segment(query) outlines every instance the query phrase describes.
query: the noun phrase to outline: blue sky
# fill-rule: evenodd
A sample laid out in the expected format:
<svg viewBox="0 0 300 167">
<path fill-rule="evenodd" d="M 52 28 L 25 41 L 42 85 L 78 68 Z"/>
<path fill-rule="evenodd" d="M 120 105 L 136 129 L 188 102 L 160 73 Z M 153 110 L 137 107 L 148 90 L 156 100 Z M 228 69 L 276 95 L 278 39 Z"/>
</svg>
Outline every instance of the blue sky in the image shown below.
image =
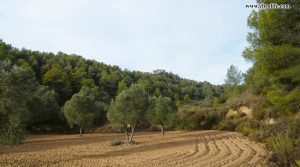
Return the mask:
<svg viewBox="0 0 300 167">
<path fill-rule="evenodd" d="M 1 0 L 0 5 L 0 38 L 16 47 L 57 53 L 61 51 L 70 54 L 74 53 L 89 59 L 94 59 L 108 64 L 117 65 L 124 69 L 146 71 L 150 72 L 156 69 L 164 69 L 177 74 L 182 77 L 199 81 L 208 81 L 214 84 L 220 84 L 224 83 L 227 68 L 232 64 L 238 66 L 244 73 L 251 65 L 244 60 L 241 55 L 243 48 L 247 46 L 246 35 L 250 31 L 247 25 L 247 18 L 252 10 L 245 8 L 245 4 L 255 4 L 255 0 L 126 0 Z"/>
</svg>

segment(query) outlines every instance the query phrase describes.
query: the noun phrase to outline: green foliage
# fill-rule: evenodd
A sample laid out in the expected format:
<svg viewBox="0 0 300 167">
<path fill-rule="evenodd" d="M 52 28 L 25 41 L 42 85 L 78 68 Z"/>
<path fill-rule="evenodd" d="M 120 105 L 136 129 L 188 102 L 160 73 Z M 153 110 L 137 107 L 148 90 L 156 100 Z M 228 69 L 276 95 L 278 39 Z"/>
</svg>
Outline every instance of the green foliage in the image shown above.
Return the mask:
<svg viewBox="0 0 300 167">
<path fill-rule="evenodd" d="M 112 101 L 108 112 L 107 115 L 108 120 L 112 123 L 123 124 L 134 124 L 138 121 L 145 111 L 147 106 L 147 97 L 145 91 L 138 85 L 132 85 L 129 89 L 125 90 L 118 95 L 114 101 Z"/>
<path fill-rule="evenodd" d="M 147 116 L 148 120 L 154 125 L 160 125 L 162 129 L 165 126 L 171 126 L 173 125 L 175 120 L 176 110 L 170 98 L 166 97 L 158 96 L 160 97 L 151 97 L 149 98 L 149 102 Z"/>
<path fill-rule="evenodd" d="M 103 63 L 85 59 L 80 56 L 74 55 L 70 55 L 60 52 L 56 54 L 36 51 L 32 51 L 27 49 L 18 49 L 0 40 L 0 61 L 8 60 L 20 67 L 30 75 L 34 77 L 38 84 L 47 87 L 47 91 L 36 90 L 34 96 L 35 100 L 32 100 L 28 105 L 30 109 L 29 113 L 26 117 L 26 127 L 28 130 L 39 129 L 44 129 L 50 127 L 46 129 L 53 129 L 52 125 L 56 124 L 57 129 L 65 129 L 67 123 L 65 118 L 57 118 L 57 123 L 52 121 L 57 116 L 56 112 L 57 104 L 60 109 L 72 96 L 80 91 L 82 87 L 90 87 L 88 88 L 98 87 L 104 103 L 109 104 L 111 99 L 115 99 L 117 94 L 121 93 L 128 86 L 134 84 L 139 84 L 146 92 L 150 96 L 160 96 L 169 97 L 171 101 L 179 106 L 186 102 L 196 100 L 209 99 L 209 104 L 211 107 L 213 98 L 223 95 L 223 86 L 216 86 L 206 82 L 199 82 L 182 78 L 175 74 L 161 70 L 156 70 L 151 73 L 123 70 L 116 66 L 107 65 Z M 104 111 L 100 119 L 96 118 L 95 123 L 102 124 L 106 121 L 106 114 Z M 50 107 L 48 109 L 43 109 L 38 105 Z M 38 118 L 40 114 L 45 118 Z M 49 106 L 51 102 L 54 106 Z M 37 119 L 35 122 L 31 119 Z"/>
<path fill-rule="evenodd" d="M 0 144 L 8 145 L 13 146 L 21 143 L 24 137 L 24 126 L 23 117 L 27 109 L 26 105 L 27 101 L 31 98 L 31 95 L 34 89 L 35 84 L 32 76 L 25 70 L 21 68 L 12 65 L 8 62 L 4 62 L 0 61 Z"/>
<path fill-rule="evenodd" d="M 183 100 L 185 104 L 186 103 L 189 103 L 191 99 L 190 98 L 188 95 L 185 95 Z"/>
<path fill-rule="evenodd" d="M 62 121 L 60 117 L 60 107 L 56 100 L 57 94 L 54 90 L 50 90 L 47 86 L 39 86 L 35 91 L 32 98 L 27 104 L 29 110 L 25 117 L 26 118 L 25 123 L 26 123 L 26 127 L 30 128 L 32 130 L 38 130 L 35 128 L 42 128 L 44 131 L 48 126 L 54 127 L 60 124 L 61 124 Z"/>
<path fill-rule="evenodd" d="M 128 89 L 126 82 L 123 80 L 119 82 L 118 85 L 118 94 L 127 89 Z"/>
<path fill-rule="evenodd" d="M 162 94 L 159 88 L 156 88 L 154 92 L 154 95 L 158 97 L 161 96 L 162 96 Z"/>
<path fill-rule="evenodd" d="M 148 78 L 147 79 L 143 77 L 137 81 L 137 85 L 138 84 L 148 93 L 153 92 L 153 83 L 152 85 L 151 80 L 152 79 Z"/>
<path fill-rule="evenodd" d="M 197 124 L 196 120 L 193 115 L 194 113 L 192 112 L 184 111 L 182 112 L 178 112 L 177 117 L 177 126 L 179 129 L 188 130 L 193 130 L 197 128 Z"/>
<path fill-rule="evenodd" d="M 144 114 L 147 108 L 147 97 L 146 93 L 143 88 L 139 85 L 136 85 L 136 84 L 131 86 L 131 87 L 117 95 L 116 99 L 111 102 L 107 116 L 108 120 L 113 124 L 117 124 L 122 125 L 125 131 L 126 135 L 127 142 L 130 143 L 132 142 L 132 138 L 134 133 L 136 124 L 140 121 Z M 128 138 L 127 127 L 130 126 L 132 130 L 131 132 L 131 136 L 132 137 Z"/>
<path fill-rule="evenodd" d="M 240 70 L 237 69 L 239 68 L 235 67 L 237 66 L 231 65 L 227 71 L 225 82 L 226 84 L 231 85 L 237 85 L 241 83 L 242 81 L 242 75 Z"/>
<path fill-rule="evenodd" d="M 222 106 L 211 108 L 207 103 L 207 101 L 212 101 L 208 99 L 205 100 L 197 101 L 191 101 L 190 103 L 182 105 L 178 108 L 177 118 L 176 123 L 177 121 L 177 128 L 182 129 L 209 129 L 213 128 L 224 118 L 225 114 L 224 109 L 226 108 L 222 108 Z"/>
<path fill-rule="evenodd" d="M 96 86 L 95 83 L 93 79 L 85 79 L 87 78 L 83 79 L 80 81 L 80 85 L 83 87 L 90 87 L 91 88 Z"/>
<path fill-rule="evenodd" d="M 300 58 L 299 37 L 300 23 L 299 18 L 300 14 L 299 9 L 300 5 L 300 1 L 276 0 L 271 2 L 280 4 L 285 3 L 291 4 L 293 7 L 288 10 L 261 10 L 255 11 L 248 17 L 248 24 L 255 32 L 249 33 L 247 39 L 250 44 L 243 52 L 243 56 L 254 63 L 252 68 L 248 72 L 245 78 L 246 83 L 256 93 L 264 93 L 273 106 L 284 112 L 289 111 L 295 112 L 299 111 L 299 107 L 300 99 L 299 100 L 300 80 L 299 76 Z M 259 3 L 270 3 L 268 0 L 260 0 Z"/>
<path fill-rule="evenodd" d="M 268 98 L 273 105 L 274 103 L 274 106 L 283 111 L 292 111 L 296 112 L 299 110 L 300 96 L 300 87 L 298 87 L 288 92 L 281 90 L 283 89 L 277 88 L 279 89 L 270 90 L 267 95 Z"/>
<path fill-rule="evenodd" d="M 103 102 L 100 92 L 98 87 L 91 88 L 87 87 L 82 87 L 82 88 L 79 93 L 73 95 L 71 99 L 65 103 L 65 104 L 62 110 L 67 120 L 68 124 L 72 127 L 76 125 L 80 127 L 90 127 L 93 123 L 96 118 L 102 115 L 101 113 L 105 113 L 107 107 L 106 106 Z"/>
<path fill-rule="evenodd" d="M 60 96 L 59 101 L 60 104 L 63 104 L 64 101 L 68 99 L 71 93 L 71 88 L 70 82 L 67 77 L 65 73 L 60 67 L 54 67 L 48 71 L 44 74 L 42 82 L 44 85 L 48 85 L 51 88 L 58 92 Z"/>
<path fill-rule="evenodd" d="M 270 78 L 260 73 L 256 73 L 254 69 L 258 67 L 254 66 L 251 68 L 244 74 L 245 82 L 248 88 L 250 88 L 254 94 L 258 95 L 261 94 L 266 93 L 267 89 L 267 88 L 270 84 Z"/>
</svg>

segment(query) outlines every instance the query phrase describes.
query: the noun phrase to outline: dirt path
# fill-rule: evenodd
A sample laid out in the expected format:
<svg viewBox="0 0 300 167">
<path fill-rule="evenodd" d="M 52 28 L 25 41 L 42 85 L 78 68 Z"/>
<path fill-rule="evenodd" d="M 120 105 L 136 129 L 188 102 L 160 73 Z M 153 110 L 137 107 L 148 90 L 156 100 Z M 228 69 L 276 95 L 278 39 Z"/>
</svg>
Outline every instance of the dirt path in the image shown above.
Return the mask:
<svg viewBox="0 0 300 167">
<path fill-rule="evenodd" d="M 266 152 L 263 145 L 255 142 L 250 141 L 238 133 L 232 132 L 208 131 L 196 131 L 190 132 L 176 131 L 174 132 L 167 132 L 164 137 L 158 133 L 140 132 L 133 139 L 139 143 L 132 145 L 110 146 L 110 139 L 123 139 L 123 134 L 91 134 L 80 137 L 77 135 L 40 135 L 30 136 L 24 144 L 13 149 L 0 147 L 0 166 L 58 166 L 111 166 L 137 166 L 150 167 L 157 166 L 200 167 L 209 166 L 214 167 L 225 166 L 229 167 L 250 166 L 265 166 Z"/>
</svg>

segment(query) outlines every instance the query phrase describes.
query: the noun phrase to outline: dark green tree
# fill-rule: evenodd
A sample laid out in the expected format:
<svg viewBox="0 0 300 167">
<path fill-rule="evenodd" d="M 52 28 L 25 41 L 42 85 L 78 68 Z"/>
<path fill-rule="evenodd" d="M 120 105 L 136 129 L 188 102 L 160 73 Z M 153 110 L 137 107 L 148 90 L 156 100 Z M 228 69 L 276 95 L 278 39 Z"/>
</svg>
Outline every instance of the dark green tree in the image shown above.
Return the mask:
<svg viewBox="0 0 300 167">
<path fill-rule="evenodd" d="M 57 92 L 59 93 L 59 98 L 58 100 L 60 105 L 64 105 L 62 104 L 70 97 L 71 93 L 71 85 L 66 74 L 59 66 L 56 66 L 52 68 L 45 73 L 42 79 L 42 84 L 46 85 L 53 89 Z"/>
<path fill-rule="evenodd" d="M 82 87 L 79 93 L 73 95 L 71 99 L 65 103 L 62 110 L 67 120 L 67 121 L 71 128 L 75 125 L 79 126 L 80 130 L 79 131 L 81 137 L 83 128 L 87 128 L 91 126 L 96 118 L 101 115 L 106 111 L 106 105 L 102 102 L 99 89 L 98 87 L 91 88 L 87 87 Z"/>
<path fill-rule="evenodd" d="M 27 105 L 29 110 L 25 117 L 26 119 L 26 127 L 31 130 L 39 130 L 37 129 L 45 130 L 62 124 L 62 121 L 60 117 L 60 107 L 57 101 L 56 102 L 57 93 L 53 90 L 50 89 L 46 86 L 40 85 L 35 91 L 33 95 L 32 99 L 30 99 Z"/>
</svg>

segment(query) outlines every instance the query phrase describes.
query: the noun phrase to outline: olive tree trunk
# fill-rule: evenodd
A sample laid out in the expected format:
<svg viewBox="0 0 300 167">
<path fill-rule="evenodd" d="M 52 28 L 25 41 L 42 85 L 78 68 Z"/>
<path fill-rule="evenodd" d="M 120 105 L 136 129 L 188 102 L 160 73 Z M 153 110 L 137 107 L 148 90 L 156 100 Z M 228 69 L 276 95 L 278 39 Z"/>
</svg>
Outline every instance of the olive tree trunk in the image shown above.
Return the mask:
<svg viewBox="0 0 300 167">
<path fill-rule="evenodd" d="M 82 136 L 82 132 L 83 126 L 81 124 L 80 129 L 80 136 Z"/>
<path fill-rule="evenodd" d="M 127 130 L 127 124 L 123 124 L 124 129 L 127 143 L 129 143 L 129 136 Z"/>
<path fill-rule="evenodd" d="M 133 142 L 132 141 L 135 129 L 135 124 L 132 124 L 131 129 L 131 135 L 130 136 L 129 143 Z"/>
<path fill-rule="evenodd" d="M 164 127 L 163 124 L 160 124 L 160 127 L 162 135 L 165 135 Z"/>
</svg>

